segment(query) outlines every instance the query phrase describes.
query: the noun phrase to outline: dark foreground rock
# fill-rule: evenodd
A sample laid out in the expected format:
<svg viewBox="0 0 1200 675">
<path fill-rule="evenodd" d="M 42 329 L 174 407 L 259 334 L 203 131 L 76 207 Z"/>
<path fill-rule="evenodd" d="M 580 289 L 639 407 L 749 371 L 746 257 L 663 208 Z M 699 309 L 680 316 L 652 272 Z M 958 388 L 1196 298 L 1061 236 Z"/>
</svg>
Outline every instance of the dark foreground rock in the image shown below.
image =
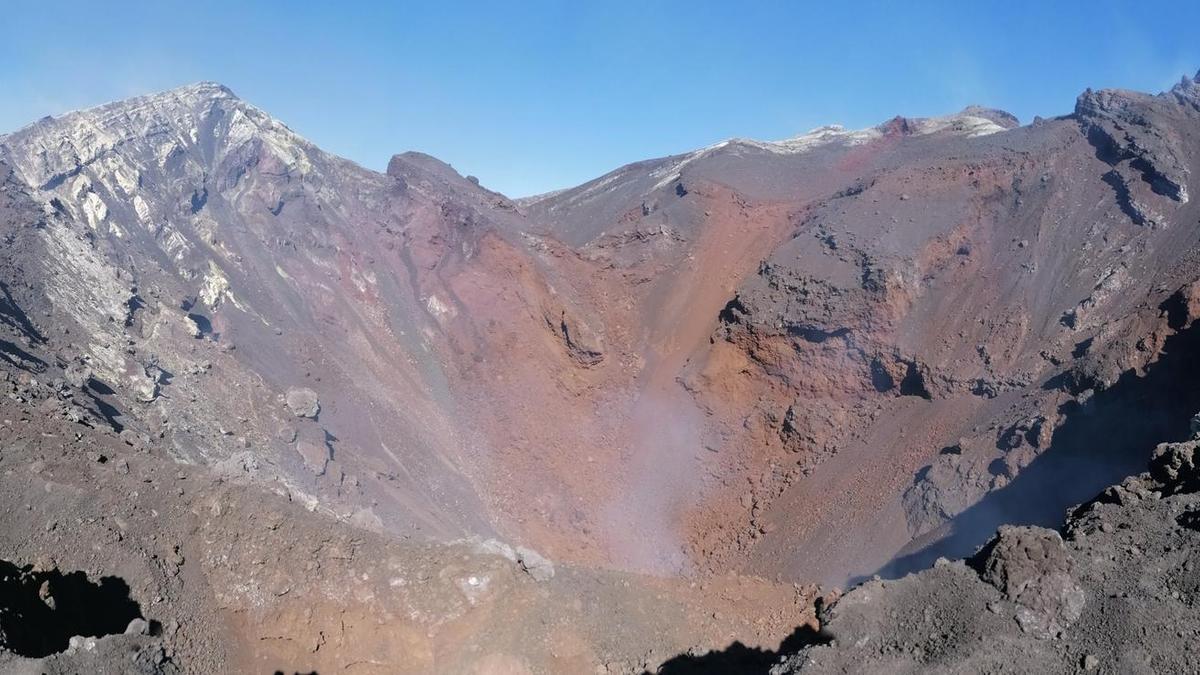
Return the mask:
<svg viewBox="0 0 1200 675">
<path fill-rule="evenodd" d="M 1162 444 L 1155 451 L 1150 471 L 1115 485 L 1069 514 L 1061 532 L 1033 527 L 1005 527 L 971 560 L 939 562 L 934 568 L 893 581 L 873 580 L 850 591 L 822 613 L 822 634 L 829 642 L 804 649 L 775 668 L 772 673 L 1037 672 L 1196 673 L 1200 659 L 1196 638 L 1200 631 L 1200 497 L 1196 459 L 1200 441 Z"/>
</svg>

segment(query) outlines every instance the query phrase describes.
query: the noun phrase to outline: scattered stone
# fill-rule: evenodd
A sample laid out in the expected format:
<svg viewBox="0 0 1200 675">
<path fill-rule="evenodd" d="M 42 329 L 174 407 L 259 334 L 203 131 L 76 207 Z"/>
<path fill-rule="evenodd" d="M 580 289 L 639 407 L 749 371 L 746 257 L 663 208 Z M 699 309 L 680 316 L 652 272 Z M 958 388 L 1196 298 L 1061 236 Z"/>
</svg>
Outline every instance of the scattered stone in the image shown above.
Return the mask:
<svg viewBox="0 0 1200 675">
<path fill-rule="evenodd" d="M 277 436 L 283 443 L 291 443 L 295 441 L 297 437 L 297 432 L 295 428 L 288 425 L 285 425 L 278 430 Z"/>
<path fill-rule="evenodd" d="M 146 403 L 150 403 L 156 400 L 159 395 L 159 387 L 157 382 L 152 378 L 146 375 L 142 375 L 132 379 L 131 388 L 135 397 L 139 402 Z"/>
<path fill-rule="evenodd" d="M 183 323 L 185 334 L 194 339 L 199 339 L 203 337 L 203 332 L 196 320 L 191 315 L 185 315 Z"/>
<path fill-rule="evenodd" d="M 301 457 L 306 468 L 314 474 L 318 476 L 325 474 L 331 455 L 328 445 L 316 443 L 305 440 L 301 440 L 296 443 L 295 448 L 297 452 Z"/>
<path fill-rule="evenodd" d="M 56 610 L 56 603 L 50 591 L 49 581 L 47 580 L 42 582 L 38 590 L 38 596 L 47 607 L 51 610 Z"/>
<path fill-rule="evenodd" d="M 87 652 L 94 650 L 97 644 L 97 639 L 93 637 L 77 636 L 70 637 L 68 648 L 65 653 L 72 654 L 82 651 Z"/>
<path fill-rule="evenodd" d="M 1173 494 L 1179 492 L 1191 492 L 1200 490 L 1200 452 L 1200 439 L 1178 443 L 1164 443 L 1157 446 L 1154 450 L 1150 464 L 1150 473 L 1153 478 L 1166 484 L 1163 494 Z"/>
<path fill-rule="evenodd" d="M 126 428 L 120 432 L 119 437 L 127 445 L 136 449 L 140 449 L 143 445 L 142 440 L 136 432 L 131 429 Z"/>
<path fill-rule="evenodd" d="M 166 556 L 166 561 L 175 568 L 181 567 L 185 560 L 179 545 L 174 545 L 170 547 Z"/>
<path fill-rule="evenodd" d="M 553 563 L 535 551 L 524 546 L 518 546 L 514 548 L 518 563 L 524 571 L 530 575 L 535 581 L 544 582 L 553 578 L 555 571 Z"/>
<path fill-rule="evenodd" d="M 288 407 L 296 417 L 315 418 L 319 415 L 320 407 L 318 397 L 315 391 L 307 388 L 294 388 L 288 390 L 286 394 L 286 402 Z"/>
<path fill-rule="evenodd" d="M 82 409 L 75 405 L 69 405 L 63 411 L 63 417 L 73 423 L 85 423 L 89 417 Z"/>
<path fill-rule="evenodd" d="M 72 363 L 64 370 L 64 378 L 68 384 L 78 389 L 85 389 L 92 376 L 92 372 L 90 368 L 84 364 Z"/>
</svg>

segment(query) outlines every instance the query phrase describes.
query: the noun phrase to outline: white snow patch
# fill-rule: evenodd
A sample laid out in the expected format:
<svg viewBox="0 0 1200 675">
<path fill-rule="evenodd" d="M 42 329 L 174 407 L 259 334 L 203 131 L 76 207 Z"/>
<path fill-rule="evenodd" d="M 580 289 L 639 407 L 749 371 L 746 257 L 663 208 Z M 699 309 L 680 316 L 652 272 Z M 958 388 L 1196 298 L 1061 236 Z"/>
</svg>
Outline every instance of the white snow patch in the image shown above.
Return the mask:
<svg viewBox="0 0 1200 675">
<path fill-rule="evenodd" d="M 100 223 L 104 221 L 108 215 L 108 208 L 104 201 L 95 193 L 89 191 L 84 198 L 82 204 L 85 216 L 90 227 L 96 229 Z"/>
<path fill-rule="evenodd" d="M 914 120 L 918 134 L 925 135 L 945 131 L 953 132 L 968 137 L 978 137 L 1000 132 L 1006 130 L 1002 126 L 986 118 L 969 115 L 952 115 L 949 116 Z"/>
<path fill-rule="evenodd" d="M 150 217 L 150 209 L 148 205 L 141 195 L 135 195 L 132 201 L 134 209 L 140 221 L 144 224 L 148 222 Z"/>
<path fill-rule="evenodd" d="M 658 190 L 679 179 L 683 168 L 701 158 L 732 145 L 751 147 L 777 154 L 801 154 L 820 147 L 836 143 L 848 146 L 862 145 L 881 138 L 884 134 L 882 125 L 858 130 L 848 130 L 840 125 L 826 125 L 794 137 L 778 141 L 759 141 L 751 139 L 737 138 L 722 141 L 681 156 L 678 160 L 658 167 L 650 172 L 650 178 L 661 178 L 652 189 Z M 925 135 L 946 131 L 969 137 L 977 137 L 1005 131 L 1004 127 L 986 118 L 963 114 L 957 114 L 942 117 L 910 119 L 917 135 Z M 589 188 L 589 192 L 595 191 L 621 176 L 619 171 L 607 180 Z"/>
<path fill-rule="evenodd" d="M 177 261 L 182 261 L 187 252 L 190 250 L 191 246 L 185 236 L 172 226 L 168 224 L 164 229 L 166 233 L 163 239 L 162 249 Z"/>
<path fill-rule="evenodd" d="M 229 295 L 229 282 L 219 267 L 209 260 L 209 273 L 205 275 L 199 294 L 200 299 L 211 308 L 216 309 Z"/>
</svg>

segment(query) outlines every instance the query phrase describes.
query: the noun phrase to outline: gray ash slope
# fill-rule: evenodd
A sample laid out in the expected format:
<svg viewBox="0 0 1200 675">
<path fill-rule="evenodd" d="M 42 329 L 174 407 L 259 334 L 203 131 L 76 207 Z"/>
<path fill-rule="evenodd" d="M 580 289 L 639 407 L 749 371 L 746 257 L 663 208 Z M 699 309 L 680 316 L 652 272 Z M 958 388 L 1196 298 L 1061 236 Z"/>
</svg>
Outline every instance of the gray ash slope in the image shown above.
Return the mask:
<svg viewBox="0 0 1200 675">
<path fill-rule="evenodd" d="M 108 390 L 131 431 L 167 438 L 178 460 L 218 465 L 280 485 L 279 489 L 368 525 L 384 517 L 397 529 L 447 535 L 488 531 L 469 484 L 444 456 L 445 448 L 459 447 L 451 399 L 437 357 L 423 334 L 437 329 L 424 302 L 432 291 L 415 287 L 417 260 L 396 244 L 442 226 L 440 194 L 325 153 L 218 84 L 201 84 L 47 119 L 0 138 L 0 161 L 9 168 L 8 179 L 39 205 L 25 218 L 4 219 L 31 246 L 16 262 L 39 289 L 23 306 L 60 328 L 50 337 L 63 356 Z M 288 389 L 321 389 L 321 416 L 292 418 L 279 402 Z M 403 472 L 384 453 L 356 450 L 384 446 L 403 437 Z M 431 169 L 415 164 L 408 175 L 420 177 Z"/>
</svg>

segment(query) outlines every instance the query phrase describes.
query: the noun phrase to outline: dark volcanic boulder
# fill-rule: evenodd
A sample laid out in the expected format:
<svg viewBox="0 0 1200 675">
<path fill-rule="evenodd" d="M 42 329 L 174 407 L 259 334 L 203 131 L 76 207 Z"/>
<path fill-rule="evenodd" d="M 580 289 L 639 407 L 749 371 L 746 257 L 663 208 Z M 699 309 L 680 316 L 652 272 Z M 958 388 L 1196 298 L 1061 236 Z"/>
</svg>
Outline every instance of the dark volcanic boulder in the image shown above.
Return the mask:
<svg viewBox="0 0 1200 675">
<path fill-rule="evenodd" d="M 1084 591 L 1071 576 L 1072 562 L 1061 537 L 1057 532 L 1045 528 L 1004 526 L 996 536 L 972 561 L 984 580 L 1001 591 L 1006 599 L 1019 605 L 1016 619 L 1024 631 L 1048 637 L 1055 636 L 1075 622 L 1080 617 L 1085 601 Z"/>
</svg>

